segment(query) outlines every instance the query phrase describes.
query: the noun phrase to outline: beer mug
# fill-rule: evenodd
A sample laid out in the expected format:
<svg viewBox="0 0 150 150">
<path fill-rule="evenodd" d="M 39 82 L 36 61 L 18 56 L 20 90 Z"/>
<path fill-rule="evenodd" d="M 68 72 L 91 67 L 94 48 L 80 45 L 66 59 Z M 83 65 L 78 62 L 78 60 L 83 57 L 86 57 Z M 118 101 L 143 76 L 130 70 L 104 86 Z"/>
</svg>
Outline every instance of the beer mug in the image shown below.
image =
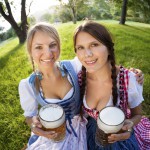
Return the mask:
<svg viewBox="0 0 150 150">
<path fill-rule="evenodd" d="M 125 115 L 124 113 L 120 108 L 112 106 L 108 106 L 108 107 L 103 108 L 99 113 L 97 120 L 97 125 L 95 137 L 96 144 L 103 147 L 104 146 L 108 145 L 109 144 L 108 141 L 108 136 L 113 133 L 117 133 L 120 132 L 121 129 L 124 123 L 125 119 Z"/>
<path fill-rule="evenodd" d="M 61 141 L 65 138 L 66 132 L 66 126 L 65 117 L 65 113 L 62 107 L 56 104 L 48 104 L 40 108 L 39 113 L 39 118 L 44 130 L 47 131 L 55 131 L 57 133 L 57 137 L 56 137 L 52 139 L 55 142 L 57 142 Z"/>
</svg>

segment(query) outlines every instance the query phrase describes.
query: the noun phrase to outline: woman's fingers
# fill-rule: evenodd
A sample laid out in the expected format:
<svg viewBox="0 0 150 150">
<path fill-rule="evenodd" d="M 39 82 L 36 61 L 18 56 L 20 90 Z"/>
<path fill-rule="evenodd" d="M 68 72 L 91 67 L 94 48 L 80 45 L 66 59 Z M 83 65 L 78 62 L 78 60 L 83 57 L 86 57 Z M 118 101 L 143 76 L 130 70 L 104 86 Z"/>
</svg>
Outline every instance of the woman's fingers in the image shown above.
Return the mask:
<svg viewBox="0 0 150 150">
<path fill-rule="evenodd" d="M 139 84 L 143 84 L 144 82 L 144 74 L 140 75 L 140 77 L 137 73 L 135 76 L 136 76 L 136 79 Z"/>
<path fill-rule="evenodd" d="M 43 136 L 48 137 L 46 138 L 52 139 L 56 137 L 57 135 L 58 134 L 54 131 L 44 131 L 43 134 Z"/>
<path fill-rule="evenodd" d="M 119 141 L 125 140 L 129 138 L 131 134 L 133 125 L 134 125 L 132 121 L 128 119 L 126 119 L 124 124 L 122 128 L 122 133 L 112 134 L 109 136 L 108 137 L 108 141 L 109 143 L 113 143 Z"/>
<path fill-rule="evenodd" d="M 131 133 L 129 132 L 123 132 L 125 133 L 114 134 L 110 134 L 112 135 L 108 136 L 108 141 L 109 143 L 113 143 L 119 141 L 125 140 L 129 138 Z"/>
<path fill-rule="evenodd" d="M 130 68 L 129 70 L 135 73 L 135 75 L 136 79 L 139 84 L 143 84 L 144 80 L 144 75 L 140 69 Z"/>
<path fill-rule="evenodd" d="M 128 69 L 136 74 L 138 73 L 137 69 L 133 68 Z"/>
<path fill-rule="evenodd" d="M 130 128 L 131 130 L 134 124 L 131 120 L 127 119 L 126 119 L 122 128 L 123 131 L 128 131 Z"/>
<path fill-rule="evenodd" d="M 47 138 L 53 139 L 54 138 L 58 135 L 57 134 L 55 131 L 45 131 L 40 128 L 39 128 L 35 125 L 32 124 L 31 127 L 32 132 L 37 135 L 46 137 Z"/>
<path fill-rule="evenodd" d="M 39 120 L 38 116 L 33 116 L 32 119 L 32 124 L 33 124 L 37 127 L 42 128 L 42 125 Z"/>
</svg>

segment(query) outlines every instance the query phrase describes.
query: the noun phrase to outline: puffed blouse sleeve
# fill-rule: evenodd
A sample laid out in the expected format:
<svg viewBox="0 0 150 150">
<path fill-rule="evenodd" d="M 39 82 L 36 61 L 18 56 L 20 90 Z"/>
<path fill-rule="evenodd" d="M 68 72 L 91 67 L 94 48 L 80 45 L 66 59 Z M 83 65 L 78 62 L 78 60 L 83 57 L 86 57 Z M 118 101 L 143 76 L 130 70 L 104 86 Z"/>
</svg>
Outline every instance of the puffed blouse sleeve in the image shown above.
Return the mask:
<svg viewBox="0 0 150 150">
<path fill-rule="evenodd" d="M 27 117 L 31 117 L 37 115 L 38 111 L 38 104 L 35 97 L 32 89 L 30 85 L 29 84 L 29 78 L 25 79 L 24 79 L 20 81 L 18 89 L 19 90 L 20 102 L 21 106 L 24 111 L 24 116 Z"/>
<path fill-rule="evenodd" d="M 77 57 L 73 58 L 75 59 L 70 60 L 71 63 L 77 75 L 79 72 L 80 71 L 81 71 L 82 64 L 81 63 Z"/>
<path fill-rule="evenodd" d="M 143 93 L 143 86 L 139 84 L 136 80 L 135 76 L 133 72 L 129 72 L 129 79 L 128 94 L 128 103 L 130 108 L 134 108 L 136 107 L 140 104 L 141 104 L 144 99 L 143 98 L 142 91 Z"/>
</svg>

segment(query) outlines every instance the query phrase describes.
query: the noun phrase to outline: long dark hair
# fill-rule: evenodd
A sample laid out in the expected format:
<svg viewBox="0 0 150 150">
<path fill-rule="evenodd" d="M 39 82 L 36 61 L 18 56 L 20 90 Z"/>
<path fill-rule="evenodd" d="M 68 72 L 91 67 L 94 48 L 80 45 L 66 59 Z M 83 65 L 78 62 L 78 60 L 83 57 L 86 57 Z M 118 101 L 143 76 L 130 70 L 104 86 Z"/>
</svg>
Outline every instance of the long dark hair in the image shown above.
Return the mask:
<svg viewBox="0 0 150 150">
<path fill-rule="evenodd" d="M 117 82 L 116 78 L 117 78 L 115 62 L 114 48 L 114 44 L 112 40 L 111 35 L 107 29 L 102 25 L 96 22 L 90 21 L 86 21 L 75 30 L 74 37 L 73 36 L 74 44 L 74 49 L 76 53 L 76 48 L 75 50 L 77 35 L 81 32 L 85 32 L 89 34 L 99 41 L 100 42 L 107 47 L 108 51 L 109 54 L 108 59 L 112 67 L 111 68 L 111 72 L 112 72 L 111 76 L 112 80 L 112 90 L 113 102 L 114 106 L 116 105 L 117 101 L 118 94 L 117 93 Z M 81 88 L 81 92 L 80 96 L 81 100 L 83 100 L 84 92 L 85 94 L 86 80 L 86 71 L 85 67 L 82 66 L 81 78 L 80 80 L 82 81 Z"/>
</svg>

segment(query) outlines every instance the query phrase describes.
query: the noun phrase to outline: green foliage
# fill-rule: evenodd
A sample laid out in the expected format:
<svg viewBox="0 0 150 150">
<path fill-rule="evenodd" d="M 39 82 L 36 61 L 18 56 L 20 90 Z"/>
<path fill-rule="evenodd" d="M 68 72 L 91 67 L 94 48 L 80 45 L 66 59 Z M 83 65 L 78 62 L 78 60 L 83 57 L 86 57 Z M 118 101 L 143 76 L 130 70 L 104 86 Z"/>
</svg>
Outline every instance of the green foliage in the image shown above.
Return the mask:
<svg viewBox="0 0 150 150">
<path fill-rule="evenodd" d="M 129 20 L 141 22 L 150 23 L 150 1 L 148 0 L 138 0 L 138 3 L 137 0 L 128 0 L 127 11 L 128 9 L 127 14 L 127 20 Z M 122 6 L 123 0 L 109 0 L 108 4 L 110 4 L 111 8 L 111 12 L 113 12 L 113 14 L 112 14 L 114 19 L 119 16 L 120 16 L 121 13 L 120 12 Z M 117 15 L 114 14 L 118 13 L 117 14 Z"/>
<path fill-rule="evenodd" d="M 5 32 L 0 33 L 0 42 L 4 41 L 8 39 L 16 36 L 15 32 L 14 32 L 13 28 L 11 28 Z"/>
<path fill-rule="evenodd" d="M 23 110 L 21 109 L 18 92 L 18 85 L 21 79 L 28 77 L 32 71 L 30 63 L 27 56 L 26 50 L 24 45 L 17 45 L 17 38 L 13 38 L 0 44 L 0 92 L 1 90 L 0 99 L 0 136 L 0 149 L 5 150 L 20 150 L 27 142 L 30 135 L 30 130 L 28 126 L 24 122 Z M 119 25 L 117 21 L 110 20 L 112 21 L 99 21 L 107 27 L 112 33 L 115 44 L 115 48 L 117 63 L 118 65 L 121 64 L 126 67 L 130 67 L 131 66 L 136 68 L 140 68 L 144 73 L 145 77 L 144 86 L 144 93 L 143 93 L 145 101 L 143 103 L 143 114 L 144 114 L 150 117 L 149 111 L 150 107 L 150 95 L 149 91 L 150 83 L 150 70 L 149 65 L 150 52 L 149 54 L 150 44 L 149 46 L 150 41 L 149 37 L 150 33 L 150 25 L 139 23 L 131 22 L 127 22 L 125 26 Z M 56 25 L 60 35 L 62 45 L 61 59 L 72 59 L 75 55 L 73 48 L 73 32 L 75 27 L 79 24 L 75 25 L 71 23 L 68 23 Z"/>
<path fill-rule="evenodd" d="M 16 34 L 13 28 L 11 27 L 8 31 L 7 29 L 6 35 L 7 33 L 7 39 L 13 37 L 17 36 L 16 35 Z"/>
<path fill-rule="evenodd" d="M 69 8 L 63 5 L 59 7 L 58 7 L 56 11 L 58 11 L 57 16 L 55 18 L 54 23 L 56 20 L 56 18 L 60 18 L 58 19 L 61 20 L 62 23 L 65 23 L 69 21 L 72 21 L 72 17 L 71 12 Z"/>
<path fill-rule="evenodd" d="M 134 14 L 133 15 L 133 19 L 135 17 L 139 17 L 141 20 L 141 22 L 150 23 L 150 1 L 148 0 L 139 0 L 138 2 L 138 4 L 136 0 L 130 0 L 129 3 L 129 9 L 133 10 Z"/>
<path fill-rule="evenodd" d="M 40 18 L 41 21 L 51 22 L 52 24 L 53 20 L 52 15 L 49 13 L 44 13 Z"/>
<path fill-rule="evenodd" d="M 55 6 L 52 8 L 49 9 L 51 10 L 55 8 L 55 9 L 54 13 L 49 13 L 45 14 L 42 16 L 42 20 L 45 20 L 51 22 L 57 22 L 55 21 L 59 20 L 59 22 L 65 23 L 73 20 L 74 19 L 78 19 L 76 20 L 81 21 L 85 19 L 86 18 L 94 20 L 105 19 L 105 20 L 108 19 L 120 20 L 123 1 L 121 0 L 92 0 L 94 1 L 86 0 L 88 1 L 82 0 L 75 1 L 73 0 L 69 0 L 69 3 L 63 3 L 62 0 L 59 1 L 61 1 L 61 5 L 57 6 Z M 126 20 L 131 21 L 144 22 L 149 23 L 150 21 L 150 7 L 149 0 L 139 0 L 138 4 L 136 1 L 137 0 L 128 0 L 128 7 L 127 16 Z"/>
<path fill-rule="evenodd" d="M 28 22 L 30 26 L 35 24 L 36 22 L 36 18 L 35 17 L 31 15 L 32 16 L 28 17 Z"/>
</svg>

